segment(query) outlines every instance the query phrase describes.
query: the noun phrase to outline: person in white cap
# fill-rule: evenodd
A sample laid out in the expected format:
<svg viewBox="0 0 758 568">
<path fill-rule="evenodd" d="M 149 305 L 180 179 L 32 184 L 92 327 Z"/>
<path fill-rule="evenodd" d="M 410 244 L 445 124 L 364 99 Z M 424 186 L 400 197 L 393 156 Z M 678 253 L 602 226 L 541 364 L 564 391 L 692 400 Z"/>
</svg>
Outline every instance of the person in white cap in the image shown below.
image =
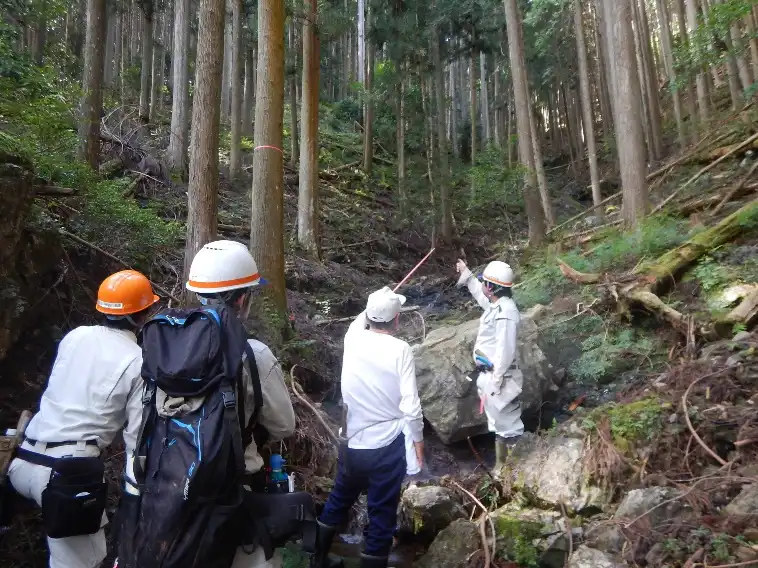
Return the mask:
<svg viewBox="0 0 758 568">
<path fill-rule="evenodd" d="M 524 431 L 519 398 L 523 385 L 523 375 L 517 363 L 517 337 L 520 315 L 512 296 L 514 274 L 510 266 L 503 261 L 493 261 L 487 265 L 482 276 L 483 283 L 477 279 L 462 260 L 457 260 L 456 268 L 460 275 L 457 286 L 461 287 L 465 285 L 484 312 L 480 319 L 479 331 L 474 346 L 473 358 L 476 366 L 476 385 L 483 409 L 487 417 L 489 430 L 495 433 L 496 462 L 494 472 L 499 473 L 504 464 L 507 452 L 518 440 Z"/>
<path fill-rule="evenodd" d="M 341 385 L 343 401 L 347 408 L 346 429 L 341 436 L 348 442 L 341 448 L 336 481 L 319 519 L 319 534 L 335 536 L 338 527 L 347 521 L 348 512 L 362 491 L 367 491 L 369 521 L 364 548 L 361 557 L 361 568 L 386 568 L 396 526 L 396 518 L 402 485 L 407 470 L 405 435 L 411 437 L 419 467 L 423 466 L 423 416 L 417 389 L 413 354 L 407 342 L 393 336 L 405 298 L 386 287 L 369 295 L 366 309 L 350 326 L 345 336 Z M 331 565 L 327 546 L 312 558 L 311 568 L 324 568 Z"/>
</svg>

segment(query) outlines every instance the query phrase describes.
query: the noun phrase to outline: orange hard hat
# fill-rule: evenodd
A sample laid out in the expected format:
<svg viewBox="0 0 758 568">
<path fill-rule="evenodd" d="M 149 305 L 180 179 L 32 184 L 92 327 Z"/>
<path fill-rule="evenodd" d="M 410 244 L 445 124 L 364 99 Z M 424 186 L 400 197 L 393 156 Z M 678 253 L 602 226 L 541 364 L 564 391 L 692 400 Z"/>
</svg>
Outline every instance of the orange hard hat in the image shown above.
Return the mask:
<svg viewBox="0 0 758 568">
<path fill-rule="evenodd" d="M 99 312 L 110 315 L 127 315 L 139 312 L 158 302 L 160 298 L 154 294 L 149 280 L 142 273 L 132 270 L 125 270 L 111 275 L 103 281 L 99 288 L 96 308 Z"/>
</svg>

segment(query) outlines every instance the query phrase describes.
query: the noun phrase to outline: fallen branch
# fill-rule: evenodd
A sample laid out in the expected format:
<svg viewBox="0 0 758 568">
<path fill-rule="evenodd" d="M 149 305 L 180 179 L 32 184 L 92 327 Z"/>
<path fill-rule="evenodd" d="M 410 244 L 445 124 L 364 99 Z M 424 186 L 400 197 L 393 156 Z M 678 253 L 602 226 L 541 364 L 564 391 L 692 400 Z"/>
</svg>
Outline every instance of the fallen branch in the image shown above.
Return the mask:
<svg viewBox="0 0 758 568">
<path fill-rule="evenodd" d="M 481 529 L 482 542 L 485 555 L 485 568 L 489 568 L 491 559 L 496 555 L 496 546 L 497 536 L 494 524 L 488 510 L 477 497 L 454 480 L 450 482 L 458 489 L 468 496 L 483 512 L 483 518 L 486 518 L 490 525 L 493 536 L 492 549 L 491 554 L 487 546 L 486 533 Z"/>
<path fill-rule="evenodd" d="M 299 387 L 294 375 L 294 369 L 298 366 L 294 364 L 290 371 L 290 377 L 292 385 L 292 389 L 297 398 L 308 408 L 309 408 L 319 421 L 327 432 L 332 440 L 339 446 L 340 441 L 338 437 L 324 419 L 321 412 L 316 409 L 304 395 L 299 392 Z"/>
<path fill-rule="evenodd" d="M 72 188 L 67 188 L 52 186 L 46 186 L 36 189 L 35 194 L 42 196 L 68 196 L 76 194 L 76 190 Z"/>
<path fill-rule="evenodd" d="M 741 180 L 736 183 L 732 189 L 728 192 L 714 209 L 710 212 L 710 216 L 714 216 L 740 191 L 756 170 L 758 167 L 758 160 L 756 160 L 747 173 Z"/>
<path fill-rule="evenodd" d="M 60 228 L 59 231 L 60 234 L 69 238 L 74 241 L 86 246 L 128 269 L 133 269 L 132 267 L 122 260 L 99 247 L 69 232 L 64 229 Z M 170 298 L 176 302 L 181 304 L 181 301 L 166 289 L 160 286 L 151 280 L 150 281 L 153 287 L 165 296 Z"/>
<path fill-rule="evenodd" d="M 338 250 L 357 247 L 375 242 L 381 240 L 381 238 L 375 238 L 363 241 L 357 243 L 336 245 L 331 247 L 326 248 L 321 252 L 329 252 L 334 250 Z"/>
<path fill-rule="evenodd" d="M 596 273 L 583 273 L 574 269 L 562 260 L 558 259 L 559 269 L 564 276 L 575 283 L 590 284 L 599 282 L 602 278 L 602 274 Z"/>
<path fill-rule="evenodd" d="M 683 190 L 688 187 L 703 175 L 725 160 L 730 156 L 746 146 L 758 140 L 758 134 L 757 132 L 741 143 L 732 148 L 730 151 L 700 170 L 683 184 L 680 186 L 658 205 L 653 210 L 650 214 L 654 214 L 661 210 Z"/>
<path fill-rule="evenodd" d="M 704 562 L 704 568 L 736 568 L 746 566 L 758 566 L 758 557 L 755 559 L 738 563 L 727 564 L 719 565 L 710 565 Z"/>
<path fill-rule="evenodd" d="M 571 223 L 587 215 L 591 212 L 603 206 L 617 198 L 622 196 L 622 191 L 620 191 L 606 198 L 596 205 L 593 206 L 576 215 L 547 231 L 547 236 L 554 232 Z"/>
<path fill-rule="evenodd" d="M 683 395 L 681 400 L 684 417 L 687 425 L 691 433 L 699 445 L 712 457 L 723 466 L 727 466 L 729 464 L 715 453 L 701 438 L 694 428 L 689 417 L 689 410 L 687 404 L 687 399 L 693 387 L 702 380 L 724 372 L 722 370 L 705 375 L 694 380 L 689 386 Z"/>
</svg>

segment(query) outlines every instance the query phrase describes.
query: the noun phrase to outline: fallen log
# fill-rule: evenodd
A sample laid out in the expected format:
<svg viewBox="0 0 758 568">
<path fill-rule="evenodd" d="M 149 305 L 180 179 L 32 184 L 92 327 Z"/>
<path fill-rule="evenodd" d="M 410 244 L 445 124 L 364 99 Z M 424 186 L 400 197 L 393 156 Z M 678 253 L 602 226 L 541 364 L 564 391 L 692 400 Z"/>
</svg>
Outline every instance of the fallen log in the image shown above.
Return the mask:
<svg viewBox="0 0 758 568">
<path fill-rule="evenodd" d="M 655 280 L 651 290 L 658 294 L 663 293 L 685 269 L 709 251 L 729 242 L 742 233 L 758 229 L 758 199 L 754 199 L 712 227 L 697 234 L 684 243 L 660 256 L 653 264 L 646 267 L 645 273 Z"/>
<path fill-rule="evenodd" d="M 715 329 L 719 336 L 724 337 L 728 337 L 731 335 L 735 325 L 743 325 L 748 329 L 754 326 L 758 321 L 758 290 L 754 290 L 743 299 L 741 303 L 728 314 L 715 322 Z"/>
</svg>

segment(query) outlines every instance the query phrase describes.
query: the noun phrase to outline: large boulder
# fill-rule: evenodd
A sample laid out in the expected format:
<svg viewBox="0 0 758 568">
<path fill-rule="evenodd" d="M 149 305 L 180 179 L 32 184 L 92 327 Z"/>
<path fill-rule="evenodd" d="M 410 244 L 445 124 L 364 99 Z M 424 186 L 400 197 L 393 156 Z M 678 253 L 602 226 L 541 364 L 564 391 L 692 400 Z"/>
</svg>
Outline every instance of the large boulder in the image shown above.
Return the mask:
<svg viewBox="0 0 758 568">
<path fill-rule="evenodd" d="M 481 548 L 481 539 L 476 524 L 464 519 L 457 519 L 439 533 L 424 556 L 414 564 L 414 568 L 467 568 L 470 556 Z"/>
<path fill-rule="evenodd" d="M 563 505 L 568 511 L 580 513 L 590 510 L 604 510 L 610 502 L 610 496 L 607 492 L 589 482 L 583 470 L 583 456 L 584 444 L 583 440 L 558 436 L 548 436 L 542 437 L 526 432 L 512 450 L 501 474 L 503 478 L 509 480 L 513 487 L 532 501 L 557 510 Z"/>
<path fill-rule="evenodd" d="M 398 536 L 413 536 L 415 540 L 431 542 L 439 532 L 456 519 L 465 518 L 467 515 L 457 495 L 449 489 L 435 485 L 421 486 L 411 485 L 402 495 L 399 511 Z"/>
<path fill-rule="evenodd" d="M 447 444 L 487 432 L 486 416 L 479 413 L 479 402 L 475 386 L 465 378 L 473 368 L 472 352 L 479 326 L 479 320 L 475 319 L 456 326 L 441 327 L 429 333 L 424 343 L 415 347 L 417 384 L 425 417 L 442 441 Z M 524 376 L 524 386 L 521 398 L 524 414 L 537 413 L 542 405 L 544 395 L 552 384 L 547 361 L 536 340 L 537 326 L 529 316 L 522 316 L 518 340 L 518 360 Z"/>
</svg>

